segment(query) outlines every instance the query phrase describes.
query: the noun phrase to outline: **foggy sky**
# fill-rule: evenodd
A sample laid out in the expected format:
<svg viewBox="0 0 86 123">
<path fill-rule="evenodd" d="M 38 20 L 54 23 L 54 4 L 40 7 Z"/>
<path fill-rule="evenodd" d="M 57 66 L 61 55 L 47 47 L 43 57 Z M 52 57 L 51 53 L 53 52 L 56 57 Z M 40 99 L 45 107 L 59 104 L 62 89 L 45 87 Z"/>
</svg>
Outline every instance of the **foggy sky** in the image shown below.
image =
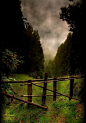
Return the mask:
<svg viewBox="0 0 86 123">
<path fill-rule="evenodd" d="M 58 47 L 59 45 L 60 47 L 60 44 L 66 40 L 69 30 L 68 26 L 66 22 L 61 20 L 59 15 L 60 9 L 61 7 L 66 5 L 66 7 L 69 3 L 68 0 L 22 0 L 21 6 L 22 8 L 23 15 L 26 19 L 27 17 L 28 22 L 32 25 L 34 29 L 38 30 L 40 38 L 40 39 L 43 49 L 44 54 L 54 57 L 56 54 Z"/>
</svg>

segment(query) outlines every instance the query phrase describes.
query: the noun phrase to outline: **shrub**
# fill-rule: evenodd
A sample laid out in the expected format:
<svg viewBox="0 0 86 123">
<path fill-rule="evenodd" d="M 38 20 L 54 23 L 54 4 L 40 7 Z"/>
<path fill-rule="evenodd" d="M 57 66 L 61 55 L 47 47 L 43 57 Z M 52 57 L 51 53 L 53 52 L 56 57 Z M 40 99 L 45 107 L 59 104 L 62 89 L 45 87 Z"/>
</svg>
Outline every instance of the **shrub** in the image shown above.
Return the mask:
<svg viewBox="0 0 86 123">
<path fill-rule="evenodd" d="M 22 61 L 20 57 L 19 59 L 16 52 L 13 52 L 7 49 L 6 48 L 4 52 L 2 52 L 2 61 L 1 63 L 2 65 L 1 64 L 2 68 L 1 67 L 3 74 L 4 72 L 7 76 L 8 78 L 8 74 L 11 73 L 15 72 L 17 70 L 17 66 L 21 63 L 23 63 L 23 59 Z"/>
</svg>

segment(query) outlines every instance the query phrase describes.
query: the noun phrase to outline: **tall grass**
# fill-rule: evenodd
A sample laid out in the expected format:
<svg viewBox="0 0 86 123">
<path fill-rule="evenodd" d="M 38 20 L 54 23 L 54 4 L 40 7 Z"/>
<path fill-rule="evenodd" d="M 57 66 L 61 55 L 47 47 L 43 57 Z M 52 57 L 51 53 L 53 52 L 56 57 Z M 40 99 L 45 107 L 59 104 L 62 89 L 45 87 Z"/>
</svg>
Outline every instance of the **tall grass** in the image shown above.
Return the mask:
<svg viewBox="0 0 86 123">
<path fill-rule="evenodd" d="M 2 113 L 3 118 L 1 119 L 2 123 L 58 123 L 62 122 L 73 123 L 80 123 L 84 121 L 84 112 L 82 113 L 76 111 L 78 110 L 76 106 L 76 105 L 81 102 L 72 99 L 70 102 L 67 97 L 61 96 L 57 96 L 57 97 L 56 101 L 53 101 L 53 97 L 51 95 L 50 97 L 46 97 L 46 104 L 45 104 L 48 108 L 48 110 L 46 112 L 45 110 L 32 105 L 31 104 L 28 108 L 27 104 L 20 102 L 14 99 L 14 101 L 10 104 L 9 105 L 3 104 L 4 108 L 3 112 Z M 69 86 L 70 88 L 69 80 L 67 81 L 61 81 L 57 82 L 57 91 L 63 94 L 69 94 Z M 13 84 L 12 85 L 11 83 L 12 87 L 16 93 L 16 96 L 19 97 L 22 95 L 28 94 L 27 93 L 27 85 L 21 87 L 19 83 L 15 84 L 17 83 Z M 13 77 L 14 78 L 17 80 L 24 80 L 33 79 L 27 75 L 21 74 L 14 74 Z M 42 95 L 43 91 L 43 89 L 33 85 L 33 95 Z M 41 105 L 42 101 L 42 97 L 33 97 L 32 99 L 34 103 Z M 79 88 L 80 84 L 83 80 L 81 79 L 77 80 L 76 79 L 74 83 L 77 83 L 76 87 Z M 53 89 L 53 83 L 48 83 L 46 88 Z M 47 94 L 51 94 L 53 93 L 47 90 Z M 39 84 L 42 86 L 43 86 L 43 84 Z M 77 119 L 76 116 L 78 116 L 78 117 Z M 25 97 L 22 98 L 25 99 Z M 80 118 L 79 115 L 81 116 Z M 27 101 L 27 98 L 26 99 Z"/>
</svg>

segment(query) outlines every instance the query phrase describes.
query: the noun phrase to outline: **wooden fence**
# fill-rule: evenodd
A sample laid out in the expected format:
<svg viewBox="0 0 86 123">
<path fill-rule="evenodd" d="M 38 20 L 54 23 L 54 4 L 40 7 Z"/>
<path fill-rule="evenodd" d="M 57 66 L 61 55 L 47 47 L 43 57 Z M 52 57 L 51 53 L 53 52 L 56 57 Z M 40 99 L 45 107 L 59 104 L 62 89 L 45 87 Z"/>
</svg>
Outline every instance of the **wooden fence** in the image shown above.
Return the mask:
<svg viewBox="0 0 86 123">
<path fill-rule="evenodd" d="M 64 96 L 69 98 L 69 100 L 73 99 L 77 100 L 79 99 L 73 98 L 73 89 L 74 79 L 80 79 L 85 77 L 83 76 L 72 77 L 62 78 L 49 78 L 48 80 L 48 75 L 49 74 L 45 73 L 45 78 L 43 79 L 36 79 L 25 81 L 2 81 L 2 83 L 23 83 L 25 84 L 20 84 L 20 86 L 24 86 L 27 85 L 27 95 L 21 95 L 21 97 L 28 97 L 28 101 L 26 101 L 22 99 L 18 98 L 13 95 L 10 95 L 5 92 L 2 94 L 4 94 L 8 97 L 16 99 L 23 102 L 28 103 L 28 105 L 33 105 L 46 109 L 48 108 L 44 106 L 46 102 L 46 97 L 48 96 L 52 96 L 53 97 L 53 101 L 56 101 L 56 96 L 60 96 L 58 95 Z M 64 94 L 62 94 L 56 91 L 58 89 L 56 89 L 58 85 L 57 84 L 58 81 L 67 81 L 65 80 L 70 80 L 70 93 L 68 95 Z M 32 85 L 34 85 L 38 87 L 43 88 L 43 94 L 41 95 L 32 95 Z M 32 103 L 32 97 L 42 97 L 42 105 L 37 105 L 39 104 Z M 53 84 L 53 90 L 47 88 L 47 83 L 51 83 L 52 82 Z M 48 94 L 48 95 L 46 94 L 46 90 L 53 92 L 53 94 Z M 45 84 L 42 86 L 36 84 L 40 84 L 43 83 Z"/>
</svg>

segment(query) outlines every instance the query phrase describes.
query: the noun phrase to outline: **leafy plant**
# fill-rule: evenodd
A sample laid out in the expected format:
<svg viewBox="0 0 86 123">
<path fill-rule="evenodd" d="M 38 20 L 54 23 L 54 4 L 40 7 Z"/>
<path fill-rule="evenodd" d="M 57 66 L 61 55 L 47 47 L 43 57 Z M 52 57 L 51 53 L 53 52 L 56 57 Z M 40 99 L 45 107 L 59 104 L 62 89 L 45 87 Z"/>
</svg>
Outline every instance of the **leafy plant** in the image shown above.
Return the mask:
<svg viewBox="0 0 86 123">
<path fill-rule="evenodd" d="M 17 69 L 17 67 L 19 64 L 25 62 L 23 60 L 19 60 L 23 57 L 18 58 L 17 53 L 15 52 L 13 52 L 7 49 L 6 48 L 4 52 L 2 52 L 2 71 L 4 74 L 5 72 L 8 78 L 8 73 L 13 72 L 15 72 Z"/>
</svg>

